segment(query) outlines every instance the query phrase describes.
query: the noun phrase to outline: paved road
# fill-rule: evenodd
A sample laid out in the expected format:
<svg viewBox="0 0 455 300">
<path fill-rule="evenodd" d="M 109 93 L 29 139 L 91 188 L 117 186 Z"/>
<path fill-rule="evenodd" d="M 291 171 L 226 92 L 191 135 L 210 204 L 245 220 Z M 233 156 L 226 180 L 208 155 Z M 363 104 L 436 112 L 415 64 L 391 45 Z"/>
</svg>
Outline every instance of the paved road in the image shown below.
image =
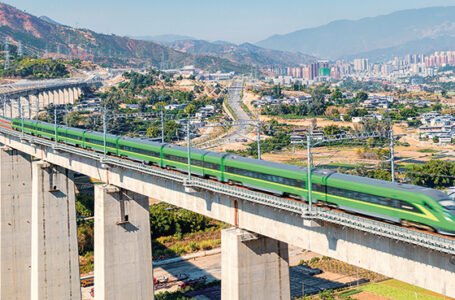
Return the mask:
<svg viewBox="0 0 455 300">
<path fill-rule="evenodd" d="M 239 120 L 243 120 L 250 121 L 252 120 L 248 113 L 244 111 L 240 104 L 241 98 L 240 100 L 240 95 L 242 91 L 243 87 L 243 80 L 235 80 L 233 84 L 229 89 L 229 93 L 228 102 L 229 105 L 232 109 Z M 223 139 L 223 143 L 233 143 L 243 138 L 248 133 L 249 125 L 241 125 L 236 127 L 234 131 Z"/>
</svg>

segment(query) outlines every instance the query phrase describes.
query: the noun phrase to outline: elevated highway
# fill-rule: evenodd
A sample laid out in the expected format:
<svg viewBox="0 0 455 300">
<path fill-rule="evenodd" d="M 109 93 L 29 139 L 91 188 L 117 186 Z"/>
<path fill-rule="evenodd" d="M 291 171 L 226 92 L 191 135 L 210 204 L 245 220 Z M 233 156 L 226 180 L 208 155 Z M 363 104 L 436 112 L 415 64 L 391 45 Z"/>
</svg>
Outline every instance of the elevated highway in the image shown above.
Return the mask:
<svg viewBox="0 0 455 300">
<path fill-rule="evenodd" d="M 152 251 L 143 245 L 149 243 L 147 202 L 141 194 L 235 225 L 238 229 L 223 232 L 222 243 L 222 289 L 223 299 L 252 299 L 259 296 L 289 298 L 289 287 L 287 265 L 287 243 L 306 249 L 455 298 L 455 239 L 419 231 L 337 211 L 314 207 L 312 215 L 307 214 L 308 206 L 302 202 L 226 184 L 181 173 L 111 156 L 105 158 L 103 154 L 23 134 L 3 126 L 0 129 L 0 143 L 9 149 L 15 149 L 53 166 L 87 175 L 106 183 L 106 186 L 97 186 L 95 192 L 95 289 L 100 292 L 99 299 L 108 299 L 115 294 L 141 299 L 138 295 L 150 292 L 151 259 L 147 253 Z M 126 282 L 130 282 L 128 290 L 122 289 Z M 124 256 L 132 251 L 137 254 Z"/>
</svg>

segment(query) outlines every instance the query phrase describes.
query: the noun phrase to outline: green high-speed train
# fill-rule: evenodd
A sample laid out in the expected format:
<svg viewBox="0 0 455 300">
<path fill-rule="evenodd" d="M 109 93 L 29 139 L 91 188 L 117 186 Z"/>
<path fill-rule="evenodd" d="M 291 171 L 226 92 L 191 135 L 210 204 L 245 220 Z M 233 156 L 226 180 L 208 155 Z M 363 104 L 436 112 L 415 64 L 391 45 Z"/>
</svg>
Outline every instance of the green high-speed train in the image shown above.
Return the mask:
<svg viewBox="0 0 455 300">
<path fill-rule="evenodd" d="M 312 173 L 312 198 L 317 205 L 335 207 L 342 210 L 379 219 L 449 235 L 455 235 L 455 201 L 451 199 L 442 191 L 407 184 L 395 183 L 338 173 L 323 169 L 315 169 Z M 190 153 L 192 174 L 216 179 L 222 182 L 227 182 L 258 190 L 304 200 L 308 197 L 307 168 L 241 157 L 236 155 L 192 149 Z M 124 157 L 164 168 L 174 169 L 184 172 L 188 171 L 187 148 L 171 144 L 154 142 L 145 139 L 124 137 L 110 134 L 106 136 L 106 148 L 109 155 Z M 96 151 L 104 152 L 104 138 L 103 133 L 62 126 L 55 128 L 53 124 L 13 118 L 11 124 L 13 129 L 29 134 Z"/>
</svg>

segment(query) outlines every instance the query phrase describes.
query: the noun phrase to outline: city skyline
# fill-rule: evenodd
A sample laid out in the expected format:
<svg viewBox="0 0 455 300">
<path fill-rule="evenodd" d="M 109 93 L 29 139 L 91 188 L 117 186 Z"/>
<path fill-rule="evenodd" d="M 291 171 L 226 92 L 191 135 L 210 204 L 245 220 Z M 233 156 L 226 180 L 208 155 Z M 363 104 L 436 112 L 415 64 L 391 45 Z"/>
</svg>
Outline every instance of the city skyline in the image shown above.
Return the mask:
<svg viewBox="0 0 455 300">
<path fill-rule="evenodd" d="M 189 3 L 179 0 L 170 4 L 166 2 L 159 3 L 136 0 L 127 4 L 116 1 L 110 3 L 105 0 L 94 2 L 83 0 L 76 2 L 66 2 L 56 3 L 50 0 L 43 0 L 38 3 L 30 0 L 14 0 L 5 2 L 29 13 L 37 15 L 44 15 L 66 25 L 89 29 L 109 34 L 113 33 L 124 36 L 140 36 L 170 34 L 188 35 L 198 39 L 211 40 L 223 40 L 236 43 L 249 42 L 256 42 L 275 34 L 282 34 L 302 29 L 320 26 L 336 20 L 345 19 L 353 20 L 387 14 L 399 10 L 438 6 L 446 6 L 455 5 L 455 0 L 441 0 L 433 1 L 421 0 L 415 1 L 405 0 L 399 2 L 388 0 L 376 4 L 370 1 L 350 0 L 341 1 L 327 0 L 320 3 L 313 3 L 305 1 L 288 0 L 279 4 L 272 1 L 250 1 L 243 3 L 237 0 L 226 2 L 216 3 L 206 0 L 201 0 Z"/>
</svg>

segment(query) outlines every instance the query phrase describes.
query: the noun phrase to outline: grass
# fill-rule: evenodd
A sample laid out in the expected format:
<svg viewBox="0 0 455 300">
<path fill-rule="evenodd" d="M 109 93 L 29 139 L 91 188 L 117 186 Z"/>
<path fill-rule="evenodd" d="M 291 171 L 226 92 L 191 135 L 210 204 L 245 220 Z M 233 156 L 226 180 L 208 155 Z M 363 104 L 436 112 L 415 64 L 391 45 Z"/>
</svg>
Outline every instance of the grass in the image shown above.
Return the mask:
<svg viewBox="0 0 455 300">
<path fill-rule="evenodd" d="M 438 150 L 430 149 L 421 149 L 417 150 L 417 152 L 424 153 L 436 153 L 440 152 Z"/>
<path fill-rule="evenodd" d="M 157 239 L 152 241 L 152 251 L 153 257 L 158 257 L 162 256 L 167 257 L 173 257 L 205 250 L 209 250 L 220 247 L 221 243 L 221 231 L 222 227 L 213 230 L 209 230 L 205 232 L 200 232 L 188 234 L 180 237 L 175 235 L 157 238 Z"/>
<path fill-rule="evenodd" d="M 228 103 L 227 98 L 227 96 L 224 101 L 224 104 L 225 106 L 228 110 L 231 115 L 234 119 L 235 120 L 239 119 L 238 118 L 238 117 L 234 112 L 233 110 Z"/>
<path fill-rule="evenodd" d="M 252 116 L 253 115 L 252 113 L 246 104 L 242 101 L 240 104 L 243 110 L 248 114 Z"/>
<path fill-rule="evenodd" d="M 357 289 L 369 292 L 378 295 L 398 300 L 406 300 L 410 299 L 429 300 L 444 299 L 444 297 L 428 290 L 405 283 L 395 279 L 391 279 L 377 283 L 373 283 L 362 286 Z"/>
</svg>

